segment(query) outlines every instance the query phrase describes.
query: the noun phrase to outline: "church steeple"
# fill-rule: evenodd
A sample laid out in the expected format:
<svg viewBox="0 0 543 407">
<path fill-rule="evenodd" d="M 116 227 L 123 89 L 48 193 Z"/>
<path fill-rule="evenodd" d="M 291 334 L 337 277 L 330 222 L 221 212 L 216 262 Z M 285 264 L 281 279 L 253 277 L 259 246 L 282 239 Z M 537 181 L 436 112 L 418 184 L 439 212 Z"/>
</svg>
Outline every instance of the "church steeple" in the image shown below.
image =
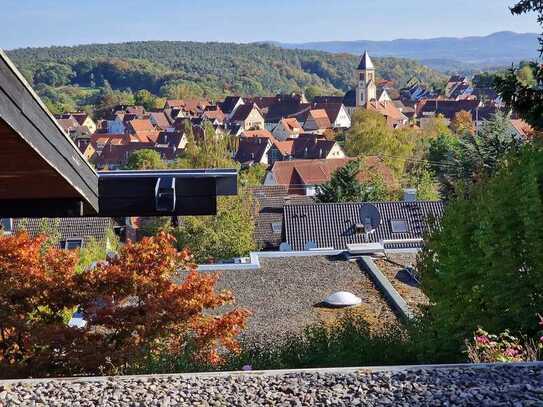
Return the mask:
<svg viewBox="0 0 543 407">
<path fill-rule="evenodd" d="M 371 59 L 367 51 L 365 51 L 363 55 L 356 71 L 357 80 L 356 97 L 356 107 L 364 107 L 372 100 L 377 98 L 377 89 L 375 83 L 375 68 Z"/>
<path fill-rule="evenodd" d="M 367 51 L 365 51 L 362 57 L 358 67 L 358 70 L 375 70 L 375 68 L 371 59 Z"/>
</svg>

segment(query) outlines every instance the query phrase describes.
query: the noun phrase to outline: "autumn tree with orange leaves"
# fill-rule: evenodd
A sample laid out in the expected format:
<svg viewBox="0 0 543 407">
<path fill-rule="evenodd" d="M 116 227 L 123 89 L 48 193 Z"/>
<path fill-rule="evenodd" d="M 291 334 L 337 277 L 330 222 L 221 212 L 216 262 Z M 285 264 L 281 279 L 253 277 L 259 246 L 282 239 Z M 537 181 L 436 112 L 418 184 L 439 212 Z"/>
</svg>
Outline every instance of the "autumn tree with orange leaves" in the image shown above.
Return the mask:
<svg viewBox="0 0 543 407">
<path fill-rule="evenodd" d="M 463 110 L 457 112 L 451 122 L 450 126 L 452 131 L 458 135 L 462 136 L 465 135 L 472 135 L 475 133 L 476 127 L 470 112 Z"/>
<path fill-rule="evenodd" d="M 218 275 L 197 273 L 188 251 L 177 251 L 174 247 L 174 238 L 164 233 L 124 246 L 116 256 L 82 272 L 77 272 L 77 252 L 61 250 L 44 244 L 45 237 L 31 238 L 25 233 L 0 237 L 0 374 L 2 378 L 111 373 L 123 367 L 138 367 L 151 355 L 164 351 L 181 355 L 190 347 L 192 357 L 195 361 L 218 364 L 226 351 L 238 352 L 237 336 L 243 328 L 249 313 L 246 309 L 236 309 L 224 314 L 205 312 L 234 301 L 231 293 L 214 291 Z M 70 327 L 67 322 L 75 310 L 79 310 L 87 324 L 83 328 Z"/>
</svg>

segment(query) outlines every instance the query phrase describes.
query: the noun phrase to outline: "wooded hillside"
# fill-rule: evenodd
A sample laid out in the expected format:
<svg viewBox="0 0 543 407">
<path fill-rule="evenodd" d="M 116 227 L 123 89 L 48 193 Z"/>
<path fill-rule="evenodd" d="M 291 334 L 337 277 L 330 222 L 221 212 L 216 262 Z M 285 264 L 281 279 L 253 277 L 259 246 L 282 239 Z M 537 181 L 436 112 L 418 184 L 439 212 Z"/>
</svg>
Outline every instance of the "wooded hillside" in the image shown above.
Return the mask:
<svg viewBox="0 0 543 407">
<path fill-rule="evenodd" d="M 313 92 L 324 94 L 342 94 L 354 85 L 354 70 L 358 62 L 358 57 L 346 54 L 335 54 L 306 50 L 286 50 L 270 44 L 242 44 L 179 42 L 160 41 L 156 42 L 138 42 L 118 44 L 86 45 L 71 47 L 29 48 L 10 51 L 9 55 L 27 78 L 31 80 L 41 96 L 53 100 L 58 97 L 54 91 L 62 87 L 76 87 L 89 89 L 63 89 L 64 94 L 70 95 L 78 105 L 93 105 L 94 89 L 110 85 L 113 90 L 128 90 L 135 92 L 144 89 L 158 96 L 168 96 L 172 87 L 183 85 L 195 96 L 222 97 L 227 94 L 252 95 L 268 95 L 304 91 L 311 87 Z M 414 61 L 396 58 L 374 58 L 379 78 L 394 80 L 400 88 L 414 75 L 427 84 L 440 82 L 445 79 L 443 75 Z"/>
</svg>

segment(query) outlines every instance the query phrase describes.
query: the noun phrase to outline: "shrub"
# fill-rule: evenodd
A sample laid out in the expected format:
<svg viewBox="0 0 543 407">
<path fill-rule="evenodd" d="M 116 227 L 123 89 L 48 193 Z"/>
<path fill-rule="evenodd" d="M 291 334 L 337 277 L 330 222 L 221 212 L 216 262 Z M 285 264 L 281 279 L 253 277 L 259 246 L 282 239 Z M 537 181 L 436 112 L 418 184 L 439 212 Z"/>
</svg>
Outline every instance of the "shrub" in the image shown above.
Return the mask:
<svg viewBox="0 0 543 407">
<path fill-rule="evenodd" d="M 469 194 L 462 194 L 448 204 L 439 228 L 432 232 L 422 253 L 419 265 L 421 271 L 423 288 L 432 305 L 427 311 L 425 317 L 426 340 L 425 347 L 429 353 L 451 360 L 461 355 L 465 339 L 481 325 L 491 332 L 502 332 L 506 329 L 531 336 L 535 335 L 533 319 L 543 307 L 543 194 L 541 187 L 543 178 L 543 150 L 539 147 L 525 146 L 520 153 L 509 156 L 503 163 L 498 173 L 473 187 Z"/>
<path fill-rule="evenodd" d="M 538 358 L 538 350 L 536 345 L 527 339 L 524 343 L 520 339 L 514 336 L 507 330 L 498 335 L 492 335 L 480 328 L 475 333 L 472 343 L 466 342 L 466 352 L 471 362 L 476 363 L 519 362 L 536 361 Z"/>
<path fill-rule="evenodd" d="M 248 311 L 238 308 L 224 315 L 211 316 L 203 310 L 215 309 L 234 300 L 230 292 L 214 292 L 217 275 L 197 273 L 188 251 L 178 252 L 174 247 L 174 238 L 162 232 L 154 238 L 145 238 L 142 242 L 123 246 L 116 257 L 83 272 L 77 272 L 77 252 L 62 250 L 46 245 L 44 236 L 32 239 L 24 232 L 11 236 L 0 237 L 0 377 L 16 377 L 112 373 L 143 364 L 148 355 L 167 350 L 170 354 L 183 354 L 190 345 L 192 351 L 190 359 L 215 365 L 221 361 L 221 350 L 238 351 L 236 336 L 244 326 Z M 86 322 L 83 328 L 69 327 L 67 321 L 77 308 Z M 187 277 L 178 283 L 173 281 L 179 270 L 189 271 Z"/>
<path fill-rule="evenodd" d="M 250 339 L 242 340 L 240 344 L 240 352 L 230 354 L 218 368 L 227 371 L 240 370 L 256 370 L 310 368 L 405 364 L 417 362 L 411 348 L 411 343 L 404 330 L 397 326 L 391 326 L 379 333 L 370 332 L 367 322 L 360 316 L 353 313 L 347 313 L 333 325 L 321 323 L 312 324 L 300 335 L 289 335 L 283 338 L 271 338 L 263 343 Z M 163 354 L 147 360 L 148 364 L 136 373 L 163 373 L 216 370 L 217 366 L 206 364 L 189 364 L 186 358 Z"/>
</svg>

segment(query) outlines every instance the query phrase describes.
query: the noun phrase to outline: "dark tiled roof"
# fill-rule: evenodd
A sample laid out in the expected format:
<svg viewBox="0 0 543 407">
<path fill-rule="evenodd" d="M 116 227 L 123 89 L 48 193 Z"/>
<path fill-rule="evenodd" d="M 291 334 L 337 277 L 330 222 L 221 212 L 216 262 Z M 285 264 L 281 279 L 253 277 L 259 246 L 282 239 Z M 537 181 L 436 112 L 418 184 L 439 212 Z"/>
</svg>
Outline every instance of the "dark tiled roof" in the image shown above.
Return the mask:
<svg viewBox="0 0 543 407">
<path fill-rule="evenodd" d="M 254 108 L 258 109 L 258 108 L 255 104 L 251 103 L 246 103 L 246 104 L 239 106 L 235 111 L 233 115 L 230 120 L 232 122 L 238 122 L 246 120 L 249 115 L 252 111 Z"/>
<path fill-rule="evenodd" d="M 426 113 L 443 115 L 446 119 L 452 120 L 458 112 L 463 110 L 472 113 L 472 116 L 475 117 L 475 113 L 481 102 L 477 100 L 424 100 L 417 109 L 417 114 L 423 117 Z"/>
<path fill-rule="evenodd" d="M 317 135 L 303 134 L 294 140 L 293 157 L 297 159 L 319 159 L 326 158 L 332 149 L 337 143 L 333 140 L 329 140 L 315 136 Z"/>
<path fill-rule="evenodd" d="M 344 97 L 340 96 L 317 96 L 313 99 L 313 103 L 318 104 L 326 104 L 330 103 L 334 104 L 338 103 L 339 104 L 343 103 L 343 101 Z"/>
<path fill-rule="evenodd" d="M 178 131 L 173 131 L 175 132 L 161 132 L 158 137 L 157 140 L 156 145 L 161 146 L 178 147 L 181 141 L 182 141 L 183 135 L 182 133 Z"/>
<path fill-rule="evenodd" d="M 109 143 L 103 148 L 102 152 L 96 161 L 96 166 L 99 168 L 119 166 L 123 166 L 127 164 L 129 156 L 137 150 L 146 149 L 153 149 L 154 145 L 153 143 L 148 143 L 136 142 L 138 143 L 124 144 L 117 145 Z"/>
<path fill-rule="evenodd" d="M 230 114 L 234 109 L 236 105 L 241 98 L 238 96 L 229 96 L 225 98 L 223 102 L 218 105 L 225 114 Z"/>
<path fill-rule="evenodd" d="M 293 250 L 303 250 L 308 241 L 315 242 L 319 248 L 333 248 L 339 250 L 347 249 L 347 244 L 365 243 L 364 234 L 355 232 L 355 225 L 363 223 L 360 217 L 360 210 L 364 203 L 348 203 L 342 204 L 293 205 L 285 207 L 284 220 L 285 224 L 286 240 L 291 246 Z M 370 242 L 378 242 L 382 240 L 411 239 L 423 238 L 424 234 L 430 226 L 430 219 L 440 220 L 443 214 L 444 203 L 440 201 L 434 202 L 380 202 L 374 203 L 381 215 L 381 224 L 369 238 Z M 403 220 L 407 222 L 407 233 L 393 233 L 390 222 L 392 220 Z M 412 247 L 412 244 L 398 244 L 393 247 Z"/>
<path fill-rule="evenodd" d="M 239 143 L 238 149 L 235 156 L 235 160 L 241 163 L 245 163 L 260 162 L 265 153 L 270 142 L 269 138 L 263 137 L 241 137 Z"/>
<path fill-rule="evenodd" d="M 43 225 L 47 224 L 60 234 L 60 240 L 78 239 L 82 239 L 84 245 L 91 237 L 98 241 L 103 241 L 106 237 L 107 231 L 114 226 L 114 221 L 110 218 L 81 217 L 83 218 L 69 218 L 47 219 L 30 218 L 20 219 L 14 219 L 13 226 L 15 232 L 25 230 L 33 237 L 43 233 Z"/>
<path fill-rule="evenodd" d="M 300 103 L 300 101 L 295 99 L 287 100 L 274 104 L 269 107 L 265 117 L 266 123 L 278 123 L 282 119 L 288 117 L 294 117 L 296 116 L 308 108 L 309 106 L 308 104 Z"/>
<path fill-rule="evenodd" d="M 356 105 L 356 90 L 354 89 L 352 89 L 346 93 L 343 99 L 343 104 L 348 107 L 355 107 Z"/>
<path fill-rule="evenodd" d="M 288 204 L 314 204 L 314 198 L 307 196 L 293 196 L 288 194 L 288 188 L 285 186 L 264 186 L 253 188 L 250 190 L 258 206 L 258 213 L 255 219 L 255 228 L 254 237 L 259 247 L 265 250 L 274 250 L 278 249 L 283 240 L 283 216 L 284 206 Z"/>
</svg>

